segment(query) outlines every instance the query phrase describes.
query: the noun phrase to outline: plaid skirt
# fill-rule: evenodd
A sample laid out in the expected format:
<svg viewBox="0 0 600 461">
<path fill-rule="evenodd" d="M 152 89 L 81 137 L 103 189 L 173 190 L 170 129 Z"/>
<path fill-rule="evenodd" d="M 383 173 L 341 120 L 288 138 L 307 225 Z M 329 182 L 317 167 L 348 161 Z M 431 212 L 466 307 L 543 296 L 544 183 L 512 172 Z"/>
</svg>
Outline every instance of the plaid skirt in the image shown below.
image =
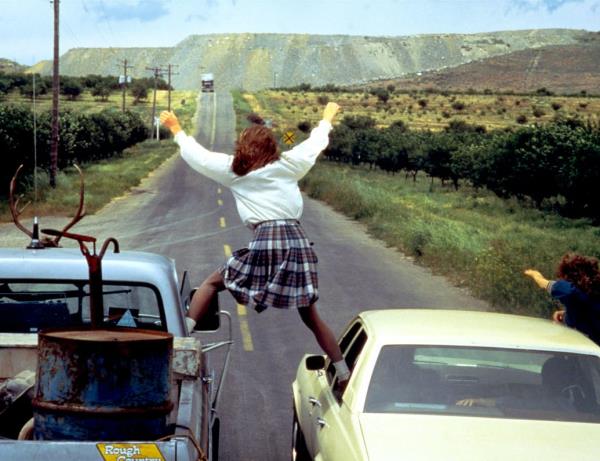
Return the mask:
<svg viewBox="0 0 600 461">
<path fill-rule="evenodd" d="M 298 220 L 273 220 L 259 223 L 254 227 L 254 237 L 247 247 L 235 251 L 219 271 L 223 277 L 225 286 L 232 294 L 238 303 L 254 307 L 259 313 L 269 307 L 288 309 L 307 307 L 318 300 L 318 279 L 316 265 L 318 260 Z"/>
</svg>

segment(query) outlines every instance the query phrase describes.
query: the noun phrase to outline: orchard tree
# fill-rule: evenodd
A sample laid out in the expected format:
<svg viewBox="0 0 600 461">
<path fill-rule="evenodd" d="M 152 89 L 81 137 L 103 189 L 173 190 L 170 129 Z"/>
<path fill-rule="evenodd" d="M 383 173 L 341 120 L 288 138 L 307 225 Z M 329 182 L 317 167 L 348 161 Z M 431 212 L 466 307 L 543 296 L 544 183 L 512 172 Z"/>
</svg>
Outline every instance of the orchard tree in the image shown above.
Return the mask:
<svg viewBox="0 0 600 461">
<path fill-rule="evenodd" d="M 71 100 L 75 100 L 82 94 L 83 88 L 81 84 L 77 78 L 69 77 L 63 77 L 60 82 L 60 93 L 66 96 Z"/>
<path fill-rule="evenodd" d="M 342 123 L 331 132 L 329 143 L 324 153 L 326 158 L 335 161 L 345 163 L 350 163 L 352 160 L 352 149 L 355 142 L 355 131 L 347 125 Z"/>
<path fill-rule="evenodd" d="M 142 100 L 147 100 L 148 93 L 146 85 L 138 80 L 135 80 L 131 86 L 131 94 L 134 98 L 134 104 L 138 103 Z"/>
<path fill-rule="evenodd" d="M 105 83 L 100 82 L 96 86 L 92 88 L 91 92 L 92 96 L 99 99 L 104 102 L 106 102 L 110 96 L 111 92 L 110 86 L 109 86 Z"/>
<path fill-rule="evenodd" d="M 376 87 L 376 88 L 371 89 L 370 93 L 378 98 L 382 103 L 386 104 L 390 98 L 390 94 L 388 90 L 384 88 L 380 87 Z"/>
</svg>

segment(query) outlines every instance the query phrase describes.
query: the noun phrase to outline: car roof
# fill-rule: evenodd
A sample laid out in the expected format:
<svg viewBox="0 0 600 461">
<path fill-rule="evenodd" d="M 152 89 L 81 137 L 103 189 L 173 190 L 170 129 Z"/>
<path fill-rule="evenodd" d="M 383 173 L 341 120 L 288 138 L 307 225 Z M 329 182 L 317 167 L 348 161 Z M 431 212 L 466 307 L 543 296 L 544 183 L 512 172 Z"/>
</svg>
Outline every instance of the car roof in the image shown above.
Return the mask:
<svg viewBox="0 0 600 461">
<path fill-rule="evenodd" d="M 434 309 L 390 309 L 366 311 L 360 314 L 368 334 L 382 345 L 390 344 L 419 344 L 506 348 L 517 349 L 562 351 L 600 355 L 600 348 L 592 341 L 584 335 L 575 330 L 545 319 L 517 315 L 478 311 Z"/>
<path fill-rule="evenodd" d="M 0 279 L 29 280 L 37 279 L 44 280 L 89 280 L 89 269 L 85 258 L 79 249 L 67 248 L 48 248 L 41 250 L 34 250 L 10 248 L 0 248 Z M 158 286 L 164 283 L 165 278 L 172 279 L 175 273 L 174 262 L 170 259 L 160 255 L 145 252 L 125 251 L 114 253 L 110 247 L 102 259 L 102 273 L 104 281 L 121 281 L 145 283 L 150 283 Z"/>
</svg>

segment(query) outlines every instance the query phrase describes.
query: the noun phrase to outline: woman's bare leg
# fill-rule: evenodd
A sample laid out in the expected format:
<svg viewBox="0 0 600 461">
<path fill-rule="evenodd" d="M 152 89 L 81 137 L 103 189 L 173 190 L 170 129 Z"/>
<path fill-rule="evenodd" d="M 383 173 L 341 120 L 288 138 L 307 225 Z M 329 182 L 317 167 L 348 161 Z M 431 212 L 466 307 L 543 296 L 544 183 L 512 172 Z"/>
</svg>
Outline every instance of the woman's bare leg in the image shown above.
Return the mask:
<svg viewBox="0 0 600 461">
<path fill-rule="evenodd" d="M 333 332 L 331 330 L 318 315 L 315 304 L 308 306 L 310 307 L 298 309 L 301 318 L 304 323 L 313 333 L 319 345 L 323 350 L 331 359 L 334 363 L 343 360 L 342 354 Z"/>
<path fill-rule="evenodd" d="M 206 313 L 211 303 L 212 299 L 216 296 L 218 292 L 225 290 L 225 287 L 222 275 L 217 271 L 215 271 L 201 284 L 194 294 L 190 303 L 190 307 L 187 316 L 198 322 Z"/>
</svg>

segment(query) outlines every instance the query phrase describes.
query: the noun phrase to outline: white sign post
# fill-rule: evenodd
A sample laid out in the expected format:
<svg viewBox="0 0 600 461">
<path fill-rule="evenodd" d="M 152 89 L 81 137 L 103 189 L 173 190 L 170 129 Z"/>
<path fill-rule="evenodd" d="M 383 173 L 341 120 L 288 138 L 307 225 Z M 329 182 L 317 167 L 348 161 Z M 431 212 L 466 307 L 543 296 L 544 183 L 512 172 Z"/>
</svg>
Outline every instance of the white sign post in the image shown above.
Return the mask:
<svg viewBox="0 0 600 461">
<path fill-rule="evenodd" d="M 157 141 L 160 140 L 160 118 L 155 116 L 154 121 L 156 128 L 156 139 Z"/>
</svg>

